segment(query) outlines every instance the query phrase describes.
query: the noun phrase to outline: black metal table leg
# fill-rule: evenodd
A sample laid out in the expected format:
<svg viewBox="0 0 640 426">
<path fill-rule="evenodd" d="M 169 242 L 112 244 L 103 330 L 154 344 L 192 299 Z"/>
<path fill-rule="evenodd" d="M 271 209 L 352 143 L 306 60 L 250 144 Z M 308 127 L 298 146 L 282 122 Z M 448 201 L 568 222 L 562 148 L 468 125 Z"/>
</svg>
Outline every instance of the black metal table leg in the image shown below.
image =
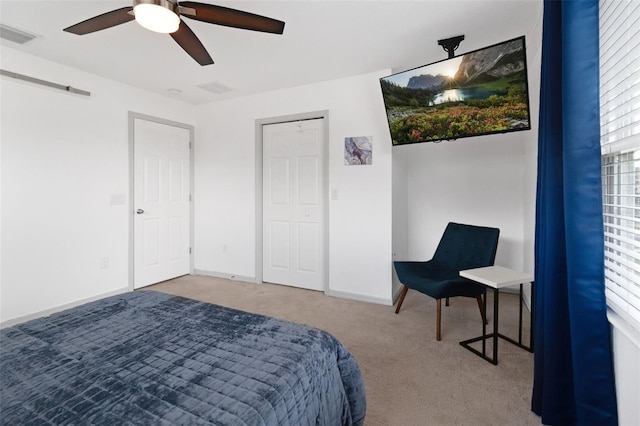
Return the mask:
<svg viewBox="0 0 640 426">
<path fill-rule="evenodd" d="M 499 289 L 494 289 L 494 296 L 493 305 L 494 309 L 493 326 L 493 332 L 490 334 L 486 334 L 486 325 L 483 320 L 483 332 L 481 336 L 460 342 L 460 345 L 491 363 L 497 366 L 498 341 L 497 336 L 499 336 L 498 331 L 499 293 Z M 493 350 L 492 357 L 486 356 L 486 340 L 493 337 L 492 348 Z M 470 344 L 478 341 L 482 341 L 482 352 L 470 346 Z M 486 291 L 485 293 L 484 308 L 486 317 Z"/>
<path fill-rule="evenodd" d="M 522 307 L 523 303 L 523 285 L 522 282 L 519 286 L 519 324 L 518 341 L 521 345 L 522 343 L 522 319 L 523 311 Z"/>
<path fill-rule="evenodd" d="M 529 349 L 533 354 L 534 350 L 534 335 L 535 313 L 535 299 L 534 282 L 531 282 L 531 299 L 530 322 L 530 349 Z"/>
<path fill-rule="evenodd" d="M 522 283 L 520 286 L 519 299 L 519 328 L 518 341 L 499 333 L 499 295 L 500 293 L 498 288 L 494 288 L 494 306 L 493 331 L 490 335 L 486 333 L 486 325 L 483 320 L 483 328 L 482 335 L 478 337 L 466 340 L 460 342 L 460 345 L 464 347 L 482 358 L 495 365 L 498 365 L 498 338 L 501 338 L 517 346 L 530 352 L 534 352 L 534 335 L 533 330 L 535 310 L 534 302 L 533 281 L 532 284 L 532 291 L 530 321 L 530 341 L 528 346 L 522 345 L 523 316 L 522 312 L 523 296 L 523 288 Z M 487 356 L 486 351 L 486 339 L 493 339 L 493 353 L 491 357 Z M 469 345 L 482 340 L 482 351 L 479 351 Z M 485 293 L 484 307 L 486 315 L 486 291 Z"/>
<path fill-rule="evenodd" d="M 497 336 L 499 336 L 498 326 L 499 322 L 498 318 L 499 312 L 499 290 L 497 287 L 494 291 L 494 314 L 493 347 L 493 358 L 492 363 L 497 365 L 498 361 L 498 340 Z"/>
<path fill-rule="evenodd" d="M 487 315 L 487 294 L 486 289 L 485 287 L 483 305 L 484 313 L 482 333 L 482 337 L 486 336 L 486 324 L 485 320 Z M 486 356 L 486 338 L 482 338 L 482 354 Z"/>
<path fill-rule="evenodd" d="M 518 342 L 507 336 L 500 334 L 497 336 L 521 348 L 533 353 L 533 324 L 534 316 L 533 293 L 533 284 L 532 287 L 532 302 L 530 318 L 530 342 L 528 347 L 521 343 L 523 342 L 520 336 Z M 521 337 L 523 324 L 522 323 L 522 315 L 520 315 L 519 328 L 519 333 Z M 523 299 L 522 294 L 522 289 L 521 287 L 520 300 L 520 309 L 522 310 Z"/>
</svg>

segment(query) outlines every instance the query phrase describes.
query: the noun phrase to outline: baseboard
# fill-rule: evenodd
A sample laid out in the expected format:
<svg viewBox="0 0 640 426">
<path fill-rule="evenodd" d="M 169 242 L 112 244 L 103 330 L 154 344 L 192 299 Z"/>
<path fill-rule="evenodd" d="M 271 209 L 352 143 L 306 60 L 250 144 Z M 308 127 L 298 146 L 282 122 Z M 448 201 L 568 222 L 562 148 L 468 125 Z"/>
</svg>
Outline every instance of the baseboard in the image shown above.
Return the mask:
<svg viewBox="0 0 640 426">
<path fill-rule="evenodd" d="M 394 293 L 392 299 L 392 306 L 394 306 L 397 302 L 401 292 L 403 288 L 402 284 Z M 506 293 L 519 294 L 519 289 L 515 288 L 505 288 L 500 290 L 500 293 Z M 530 303 L 530 298 L 526 298 L 527 294 L 526 290 L 523 298 L 524 304 L 529 311 L 531 310 Z M 492 291 L 489 288 L 488 291 Z"/>
<path fill-rule="evenodd" d="M 0 328 L 4 328 L 8 327 L 38 318 L 51 315 L 58 312 L 78 306 L 104 298 L 128 292 L 130 291 L 128 286 L 117 290 L 105 293 L 55 307 L 16 318 L 0 322 Z"/>
<path fill-rule="evenodd" d="M 356 293 L 345 292 L 332 290 L 327 290 L 324 295 L 335 297 L 353 300 L 372 303 L 380 304 L 388 306 L 392 306 L 391 300 L 383 298 L 376 297 L 364 295 Z"/>
<path fill-rule="evenodd" d="M 405 285 L 400 285 L 393 294 L 392 299 L 392 306 L 394 306 L 396 304 L 404 286 Z"/>
<path fill-rule="evenodd" d="M 328 296 L 330 296 L 366 302 L 392 306 L 391 301 L 383 298 L 374 297 L 355 293 L 328 290 L 323 293 Z M 239 281 L 251 283 L 256 283 L 256 278 L 252 277 L 226 273 L 214 271 L 195 269 L 193 274 L 198 275 L 208 276 L 236 281 Z"/>
<path fill-rule="evenodd" d="M 213 277 L 226 279 L 234 281 L 239 281 L 251 283 L 256 283 L 256 278 L 252 277 L 226 273 L 214 271 L 195 269 L 193 274 L 198 275 L 209 276 Z"/>
</svg>

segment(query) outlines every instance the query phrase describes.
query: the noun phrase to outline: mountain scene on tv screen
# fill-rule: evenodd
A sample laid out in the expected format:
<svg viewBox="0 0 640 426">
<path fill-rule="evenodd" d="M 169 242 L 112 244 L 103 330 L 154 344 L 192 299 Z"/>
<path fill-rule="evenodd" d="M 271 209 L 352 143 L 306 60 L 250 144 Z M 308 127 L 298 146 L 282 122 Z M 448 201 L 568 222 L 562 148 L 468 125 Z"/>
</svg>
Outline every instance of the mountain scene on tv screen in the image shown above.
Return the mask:
<svg viewBox="0 0 640 426">
<path fill-rule="evenodd" d="M 449 139 L 491 133 L 530 129 L 527 93 L 525 56 L 523 39 L 518 39 L 413 70 L 380 79 L 393 145 Z"/>
</svg>

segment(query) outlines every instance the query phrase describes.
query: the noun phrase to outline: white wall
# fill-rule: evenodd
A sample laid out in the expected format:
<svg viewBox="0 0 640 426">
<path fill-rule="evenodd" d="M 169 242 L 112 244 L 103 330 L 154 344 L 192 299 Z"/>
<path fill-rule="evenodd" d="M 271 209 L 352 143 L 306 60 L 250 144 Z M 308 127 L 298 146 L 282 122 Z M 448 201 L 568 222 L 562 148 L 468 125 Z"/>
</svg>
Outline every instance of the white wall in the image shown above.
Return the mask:
<svg viewBox="0 0 640 426">
<path fill-rule="evenodd" d="M 408 162 L 408 196 L 409 260 L 427 260 L 431 258 L 448 221 L 500 228 L 501 233 L 495 264 L 520 270 L 522 266 L 523 252 L 523 228 L 524 206 L 523 199 L 525 151 L 521 132 L 432 143 L 418 144 L 393 148 L 406 150 Z"/>
<path fill-rule="evenodd" d="M 536 205 L 538 149 L 538 137 L 541 69 L 542 53 L 542 19 L 539 19 L 535 27 L 527 36 L 527 57 L 529 88 L 529 99 L 531 114 L 531 131 L 523 133 L 525 162 L 524 197 L 524 232 L 523 271 L 533 274 L 535 257 L 535 227 Z"/>
<path fill-rule="evenodd" d="M 143 91 L 34 57 L 2 46 L 2 69 L 74 87 L 91 92 L 91 97 L 84 97 L 4 77 L 0 80 L 1 100 L 2 187 L 1 196 L 1 261 L 0 320 L 4 323 L 40 312 L 128 289 L 128 224 L 130 209 L 128 205 L 110 205 L 110 195 L 123 195 L 129 201 L 128 111 L 133 111 L 189 124 L 193 106 Z M 100 258 L 109 258 L 109 269 L 100 269 Z"/>
<path fill-rule="evenodd" d="M 255 95 L 198 107 L 195 177 L 196 185 L 196 234 L 195 269 L 224 276 L 234 275 L 252 278 L 256 276 L 255 193 L 255 120 L 325 110 L 329 110 L 329 186 L 327 195 L 337 192 L 338 200 L 329 198 L 329 293 L 385 303 L 391 303 L 392 226 L 391 221 L 391 147 L 378 79 L 390 71 L 386 71 Z M 344 166 L 344 138 L 350 136 L 373 136 L 373 164 L 369 166 Z"/>
<path fill-rule="evenodd" d="M 638 403 L 640 396 L 640 331 L 631 327 L 628 322 L 610 309 L 607 315 L 611 324 L 613 355 L 618 414 L 618 421 L 621 426 L 631 426 L 640 425 L 640 407 Z"/>
<path fill-rule="evenodd" d="M 409 229 L 408 217 L 409 217 L 408 209 L 409 205 L 408 194 L 408 173 L 407 150 L 401 149 L 393 149 L 392 162 L 392 185 L 393 189 L 392 200 L 393 206 L 392 215 L 393 225 L 392 223 L 393 255 L 393 261 L 400 261 L 408 259 Z M 402 286 L 394 270 L 392 292 L 394 298 Z"/>
</svg>

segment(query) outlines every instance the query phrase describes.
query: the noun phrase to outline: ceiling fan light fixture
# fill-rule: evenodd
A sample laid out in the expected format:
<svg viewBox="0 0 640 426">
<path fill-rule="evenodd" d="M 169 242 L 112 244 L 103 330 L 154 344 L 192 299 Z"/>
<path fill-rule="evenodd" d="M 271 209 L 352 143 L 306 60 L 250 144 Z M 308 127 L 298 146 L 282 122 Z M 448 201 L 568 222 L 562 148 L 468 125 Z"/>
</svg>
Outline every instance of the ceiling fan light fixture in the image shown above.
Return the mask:
<svg viewBox="0 0 640 426">
<path fill-rule="evenodd" d="M 177 7 L 174 2 L 167 0 L 134 0 L 134 13 L 136 21 L 145 28 L 152 31 L 160 33 L 172 33 L 178 30 L 180 23 L 180 19 L 177 13 Z"/>
</svg>

